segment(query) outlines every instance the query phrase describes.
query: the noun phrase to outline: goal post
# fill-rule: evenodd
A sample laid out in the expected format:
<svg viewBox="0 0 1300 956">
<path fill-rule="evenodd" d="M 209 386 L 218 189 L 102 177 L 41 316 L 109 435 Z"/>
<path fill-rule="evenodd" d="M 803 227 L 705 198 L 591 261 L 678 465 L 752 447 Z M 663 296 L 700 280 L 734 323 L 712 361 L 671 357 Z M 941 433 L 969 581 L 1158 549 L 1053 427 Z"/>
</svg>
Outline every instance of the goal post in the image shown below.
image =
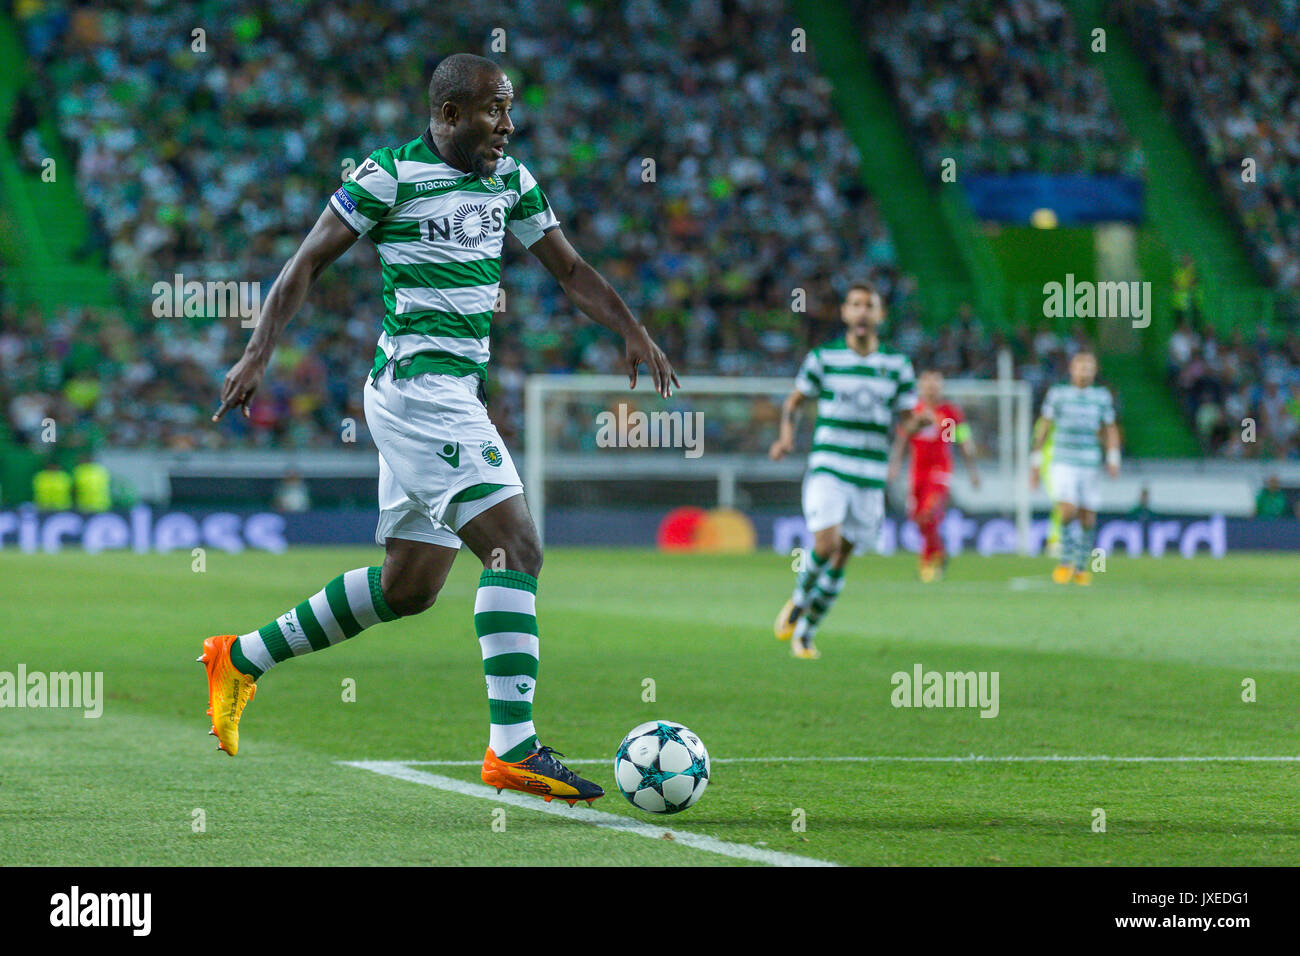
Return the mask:
<svg viewBox="0 0 1300 956">
<path fill-rule="evenodd" d="M 776 436 L 780 405 L 793 388 L 794 377 L 689 376 L 668 400 L 651 391 L 649 377 L 640 377 L 637 390 L 630 390 L 625 375 L 531 375 L 525 381 L 524 464 L 525 491 L 539 534 L 545 542 L 547 514 L 554 498 L 625 506 L 630 503 L 666 508 L 689 503 L 672 489 L 689 485 L 695 497 L 705 492 L 715 506 L 744 508 L 780 490 L 780 500 L 798 510 L 797 485 L 804 473 L 813 415 L 805 415 L 795 453 L 776 463 L 767 458 L 767 449 Z M 962 407 L 970 423 L 983 483 L 977 498 L 962 482 L 960 466 L 955 485 L 983 511 L 995 511 L 1014 518 L 1019 552 L 1029 553 L 1031 519 L 1029 477 L 1032 393 L 1029 383 L 1011 378 L 1009 356 L 998 365 L 1003 377 L 992 379 L 947 378 L 944 385 L 945 399 Z"/>
</svg>

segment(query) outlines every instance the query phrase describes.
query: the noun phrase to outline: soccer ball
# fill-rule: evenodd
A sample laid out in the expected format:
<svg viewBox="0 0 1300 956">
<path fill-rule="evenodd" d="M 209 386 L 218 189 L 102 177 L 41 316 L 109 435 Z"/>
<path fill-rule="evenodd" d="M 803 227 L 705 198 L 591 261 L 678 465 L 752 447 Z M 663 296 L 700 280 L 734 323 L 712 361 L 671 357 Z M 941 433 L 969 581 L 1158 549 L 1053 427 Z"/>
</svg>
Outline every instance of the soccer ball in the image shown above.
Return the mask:
<svg viewBox="0 0 1300 956">
<path fill-rule="evenodd" d="M 710 774 L 710 757 L 701 739 L 681 723 L 657 719 L 641 724 L 628 733 L 618 748 L 615 757 L 615 777 L 620 791 L 636 808 L 653 813 L 677 813 L 695 804 L 706 789 Z"/>
</svg>

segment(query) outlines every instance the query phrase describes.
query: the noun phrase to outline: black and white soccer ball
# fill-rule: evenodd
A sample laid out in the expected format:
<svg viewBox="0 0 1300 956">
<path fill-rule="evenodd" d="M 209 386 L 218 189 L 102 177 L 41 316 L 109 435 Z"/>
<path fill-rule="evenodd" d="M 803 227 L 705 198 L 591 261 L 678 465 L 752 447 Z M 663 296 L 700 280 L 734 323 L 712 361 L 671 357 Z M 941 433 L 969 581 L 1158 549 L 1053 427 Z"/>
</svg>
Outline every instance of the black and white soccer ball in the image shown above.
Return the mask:
<svg viewBox="0 0 1300 956">
<path fill-rule="evenodd" d="M 641 724 L 628 733 L 618 748 L 615 757 L 615 779 L 620 792 L 637 808 L 652 813 L 676 813 L 695 805 L 706 789 L 710 775 L 710 760 L 707 750 L 699 737 L 682 724 L 664 720 L 655 720 Z"/>
</svg>

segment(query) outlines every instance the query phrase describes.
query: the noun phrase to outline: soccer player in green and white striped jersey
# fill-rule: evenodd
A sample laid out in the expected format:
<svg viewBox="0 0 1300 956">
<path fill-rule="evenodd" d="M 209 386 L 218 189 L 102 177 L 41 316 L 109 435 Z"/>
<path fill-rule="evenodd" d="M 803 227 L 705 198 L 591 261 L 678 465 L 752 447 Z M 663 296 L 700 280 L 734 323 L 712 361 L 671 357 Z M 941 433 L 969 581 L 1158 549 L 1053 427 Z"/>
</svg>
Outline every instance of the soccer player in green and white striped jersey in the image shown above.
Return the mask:
<svg viewBox="0 0 1300 956">
<path fill-rule="evenodd" d="M 797 375 L 795 389 L 783 403 L 779 436 L 770 448 L 770 457 L 776 461 L 793 451 L 799 409 L 806 398 L 817 401 L 817 416 L 803 489 L 803 512 L 814 544 L 797 575 L 795 590 L 777 617 L 774 629 L 778 638 L 791 640 L 791 654 L 802 659 L 819 658 L 813 639 L 820 623 L 842 589 L 844 569 L 853 550 L 874 547 L 884 511 L 884 495 L 890 451 L 889 429 L 896 415 L 908 416 L 918 401 L 912 364 L 906 356 L 880 348 L 878 332 L 887 312 L 879 292 L 866 282 L 851 285 L 841 306 L 845 335 L 810 352 Z"/>
<path fill-rule="evenodd" d="M 387 549 L 383 566 L 350 570 L 260 630 L 208 639 L 204 646 L 213 729 L 221 749 L 233 755 L 238 748 L 238 722 L 259 678 L 277 663 L 334 645 L 375 624 L 424 611 L 433 604 L 463 541 L 484 565 L 473 611 L 489 697 L 489 740 L 481 777 L 491 785 L 569 801 L 599 798 L 604 790 L 570 772 L 538 738 L 531 717 L 540 650 L 535 606 L 542 551 L 513 461 L 478 396 L 489 355 L 488 332 L 500 280 L 505 232 L 510 231 L 553 274 L 572 302 L 590 318 L 623 335 L 631 387 L 641 363 L 648 365 L 656 391 L 667 398 L 677 381 L 669 362 L 611 286 L 568 243 L 542 189 L 525 166 L 506 154 L 514 87 L 499 66 L 483 57 L 459 53 L 440 62 L 430 81 L 430 123 L 422 135 L 398 147 L 376 149 L 339 189 L 272 287 L 244 355 L 226 376 L 216 420 L 233 407 L 248 411 L 279 336 L 322 271 L 364 234 L 376 243 L 382 264 L 384 316 L 372 370 L 364 387 L 366 419 L 379 451 L 380 517 L 375 539 Z"/>
<path fill-rule="evenodd" d="M 1063 537 L 1060 561 L 1053 571 L 1054 582 L 1091 585 L 1091 572 L 1085 567 L 1093 546 L 1097 512 L 1100 505 L 1100 471 L 1105 446 L 1105 468 L 1112 478 L 1118 475 L 1120 463 L 1119 435 L 1112 395 L 1108 389 L 1094 384 L 1097 371 L 1096 355 L 1087 350 L 1076 353 L 1069 362 L 1070 383 L 1051 387 L 1044 399 L 1040 416 L 1035 428 L 1031 481 L 1035 487 L 1040 479 L 1043 446 L 1050 433 L 1053 447 L 1048 487 L 1062 519 Z"/>
</svg>

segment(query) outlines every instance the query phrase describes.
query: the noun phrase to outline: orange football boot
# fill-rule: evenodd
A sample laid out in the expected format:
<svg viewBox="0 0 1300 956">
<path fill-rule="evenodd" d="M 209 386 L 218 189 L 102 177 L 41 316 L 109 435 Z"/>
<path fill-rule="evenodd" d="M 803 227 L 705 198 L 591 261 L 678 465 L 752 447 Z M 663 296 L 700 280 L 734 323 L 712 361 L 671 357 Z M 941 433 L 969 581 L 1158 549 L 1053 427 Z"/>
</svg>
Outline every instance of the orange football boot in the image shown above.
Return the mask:
<svg viewBox="0 0 1300 956">
<path fill-rule="evenodd" d="M 780 611 L 774 623 L 774 633 L 777 639 L 782 641 L 789 640 L 794 632 L 797 621 L 803 610 L 797 606 L 792 599 L 788 599 Z"/>
<path fill-rule="evenodd" d="M 821 658 L 821 653 L 810 638 L 802 641 L 796 640 L 792 640 L 791 645 L 791 653 L 793 657 L 800 659 L 813 660 L 817 660 Z"/>
<path fill-rule="evenodd" d="M 233 757 L 237 754 L 239 741 L 238 725 L 244 709 L 258 689 L 253 678 L 238 671 L 230 660 L 230 648 L 238 635 L 222 635 L 208 638 L 203 642 L 203 653 L 197 660 L 205 665 L 209 688 L 209 704 L 207 713 L 213 720 L 209 733 L 218 737 L 218 748 Z"/>
<path fill-rule="evenodd" d="M 603 788 L 576 775 L 557 760 L 555 756 L 564 756 L 550 747 L 537 748 L 519 761 L 508 763 L 499 759 L 490 747 L 486 751 L 481 773 L 481 779 L 501 792 L 504 788 L 540 796 L 547 802 L 558 796 L 572 806 L 579 800 L 585 800 L 589 805 L 604 794 Z"/>
</svg>

